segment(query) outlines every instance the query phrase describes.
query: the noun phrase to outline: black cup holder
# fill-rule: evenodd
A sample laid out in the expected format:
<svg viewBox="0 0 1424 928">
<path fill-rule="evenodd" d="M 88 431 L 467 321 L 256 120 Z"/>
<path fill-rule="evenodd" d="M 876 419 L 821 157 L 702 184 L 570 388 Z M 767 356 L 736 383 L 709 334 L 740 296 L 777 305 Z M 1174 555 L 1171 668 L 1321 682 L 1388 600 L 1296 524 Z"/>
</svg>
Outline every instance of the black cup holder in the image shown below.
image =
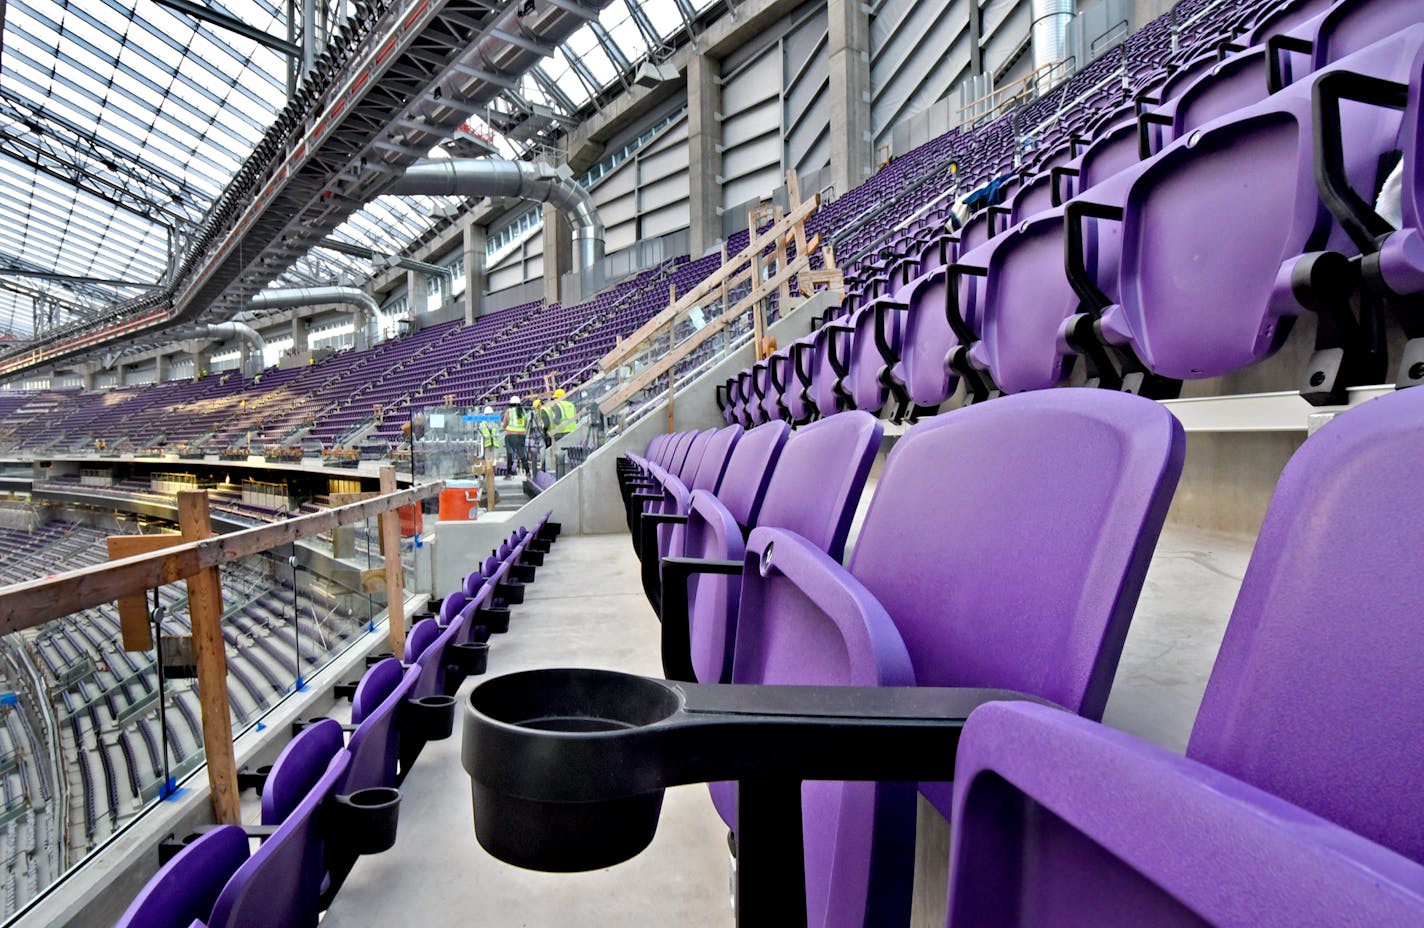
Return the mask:
<svg viewBox="0 0 1424 928">
<path fill-rule="evenodd" d="M 970 689 L 696 685 L 599 670 L 553 669 L 508 674 L 479 683 L 470 694 L 464 720 L 463 764 L 471 779 L 477 842 L 497 858 L 527 868 L 554 872 L 598 869 L 622 862 L 645 849 L 655 832 L 665 787 L 730 779 L 739 783 L 737 899 L 743 924 L 805 924 L 805 899 L 791 888 L 803 884 L 800 785 L 803 780 L 952 781 L 959 732 L 970 712 L 987 701 L 1028 698 L 1008 691 Z"/>
<path fill-rule="evenodd" d="M 472 624 L 470 631 L 471 641 L 478 643 L 489 642 L 492 633 L 490 628 L 486 625 L 482 624 Z"/>
<path fill-rule="evenodd" d="M 405 718 L 403 723 L 410 734 L 421 741 L 434 741 L 446 739 L 453 733 L 456 700 L 453 696 L 433 695 L 409 700 L 404 705 Z"/>
<path fill-rule="evenodd" d="M 543 566 L 545 552 L 534 549 L 527 544 L 521 556 L 521 561 L 534 567 Z"/>
<path fill-rule="evenodd" d="M 462 642 L 451 645 L 447 651 L 453 665 L 465 676 L 483 675 L 487 669 L 489 646 L 488 642 Z"/>
<path fill-rule="evenodd" d="M 509 575 L 513 580 L 523 584 L 531 583 L 535 580 L 536 574 L 536 569 L 534 565 L 528 564 L 515 563 L 510 566 Z"/>
<path fill-rule="evenodd" d="M 510 611 L 508 607 L 489 606 L 477 609 L 472 618 L 473 624 L 487 628 L 491 633 L 500 634 L 508 632 L 510 623 Z"/>
<path fill-rule="evenodd" d="M 372 787 L 333 797 L 330 807 L 328 840 L 344 848 L 347 852 L 362 855 L 382 853 L 394 846 L 401 798 L 400 790 L 390 787 Z"/>
<path fill-rule="evenodd" d="M 495 596 L 507 604 L 516 605 L 524 603 L 525 583 L 514 581 L 516 582 L 501 582 L 496 584 Z"/>
<path fill-rule="evenodd" d="M 336 700 L 353 700 L 360 681 L 346 681 L 334 685 L 333 690 L 333 695 Z"/>
<path fill-rule="evenodd" d="M 266 781 L 272 770 L 272 764 L 266 764 L 251 768 L 244 766 L 237 771 L 238 787 L 240 792 L 251 787 L 260 798 Z"/>
</svg>

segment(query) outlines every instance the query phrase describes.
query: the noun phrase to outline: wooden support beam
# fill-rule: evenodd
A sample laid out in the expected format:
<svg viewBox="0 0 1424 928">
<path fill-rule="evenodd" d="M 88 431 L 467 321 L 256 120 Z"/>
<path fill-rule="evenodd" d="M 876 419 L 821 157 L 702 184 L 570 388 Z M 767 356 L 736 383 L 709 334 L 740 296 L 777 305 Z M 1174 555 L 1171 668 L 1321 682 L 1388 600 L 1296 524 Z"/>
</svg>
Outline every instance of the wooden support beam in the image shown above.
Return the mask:
<svg viewBox="0 0 1424 928">
<path fill-rule="evenodd" d="M 116 598 L 120 620 L 121 646 L 125 651 L 147 651 L 153 649 L 152 624 L 150 618 L 146 589 Z M 107 541 L 108 559 L 116 560 L 164 549 L 183 542 L 183 536 L 178 533 L 161 533 L 163 534 L 108 536 Z"/>
<path fill-rule="evenodd" d="M 399 657 L 404 654 L 406 632 L 403 608 L 403 566 L 400 559 L 400 515 L 398 510 L 389 510 L 380 514 L 380 531 L 385 570 L 385 589 L 387 597 L 389 638 L 393 655 Z M 397 489 L 395 471 L 393 466 L 384 466 L 379 469 L 381 494 L 395 493 Z"/>
<path fill-rule="evenodd" d="M 733 287 L 739 279 L 747 275 L 750 256 L 758 253 L 791 228 L 792 224 L 803 221 L 816 212 L 820 197 L 814 196 L 789 211 L 780 223 L 775 224 L 759 235 L 754 231 L 748 246 L 710 275 L 670 306 L 660 312 L 602 358 L 599 363 L 603 371 L 611 370 L 637 353 L 648 339 L 670 321 L 674 321 L 720 288 L 724 280 Z"/>
<path fill-rule="evenodd" d="M 197 672 L 197 681 L 206 766 L 215 821 L 220 824 L 241 824 L 239 797 L 227 683 L 227 663 L 221 625 L 223 607 L 218 569 L 214 566 L 202 569 L 187 578 L 189 613 Z M 177 494 L 179 522 L 184 539 L 190 543 L 208 539 L 212 533 L 207 491 L 185 489 Z"/>
<path fill-rule="evenodd" d="M 609 414 L 665 372 L 675 371 L 676 365 L 696 348 L 755 305 L 784 280 L 806 268 L 808 259 L 799 258 L 753 289 L 751 293 L 689 338 L 685 340 L 657 362 L 641 369 L 639 373 L 599 403 L 603 414 Z M 810 250 L 819 248 L 819 232 L 808 243 Z"/>
</svg>

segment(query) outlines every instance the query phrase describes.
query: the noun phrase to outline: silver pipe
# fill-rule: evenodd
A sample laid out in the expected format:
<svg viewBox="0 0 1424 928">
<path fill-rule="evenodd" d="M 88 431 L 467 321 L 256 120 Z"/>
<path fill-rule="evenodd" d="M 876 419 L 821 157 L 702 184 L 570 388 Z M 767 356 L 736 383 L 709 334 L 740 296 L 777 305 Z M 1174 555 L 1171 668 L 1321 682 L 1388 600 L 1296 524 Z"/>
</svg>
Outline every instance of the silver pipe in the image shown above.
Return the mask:
<svg viewBox="0 0 1424 928">
<path fill-rule="evenodd" d="M 379 305 L 371 295 L 356 287 L 332 286 L 319 286 L 284 289 L 270 289 L 262 291 L 252 297 L 248 305 L 251 310 L 293 308 L 332 304 L 345 304 L 353 306 L 357 310 L 358 318 L 356 329 L 361 329 L 378 313 Z"/>
<path fill-rule="evenodd" d="M 568 216 L 574 228 L 574 243 L 580 269 L 588 269 L 604 258 L 605 228 L 590 195 L 574 181 L 569 173 L 542 162 L 535 163 L 481 158 L 428 161 L 415 163 L 385 193 L 403 195 L 511 197 L 549 203 Z"/>
<path fill-rule="evenodd" d="M 1075 0 L 1032 0 L 1032 47 L 1035 72 L 1065 58 L 1065 31 L 1067 24 L 1074 15 Z"/>
<path fill-rule="evenodd" d="M 260 360 L 265 349 L 266 345 L 265 341 L 255 329 L 243 323 L 230 321 L 226 322 L 208 324 L 200 326 L 197 333 L 201 336 L 226 339 L 231 338 L 238 338 L 248 343 Z"/>
</svg>

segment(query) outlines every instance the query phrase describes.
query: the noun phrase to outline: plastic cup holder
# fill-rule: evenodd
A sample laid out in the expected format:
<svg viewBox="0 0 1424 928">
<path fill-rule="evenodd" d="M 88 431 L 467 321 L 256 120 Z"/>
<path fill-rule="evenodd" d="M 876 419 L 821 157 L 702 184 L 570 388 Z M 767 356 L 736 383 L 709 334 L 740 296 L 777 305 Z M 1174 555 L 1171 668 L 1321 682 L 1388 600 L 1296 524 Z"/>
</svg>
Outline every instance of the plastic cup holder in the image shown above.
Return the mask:
<svg viewBox="0 0 1424 928">
<path fill-rule="evenodd" d="M 496 585 L 496 596 L 508 604 L 515 605 L 524 603 L 525 585 L 521 582 L 501 582 Z"/>
<path fill-rule="evenodd" d="M 481 675 L 486 672 L 488 664 L 489 644 L 485 642 L 461 642 L 450 646 L 449 652 L 453 663 L 461 673 L 467 676 Z"/>
<path fill-rule="evenodd" d="M 625 861 L 644 850 L 655 835 L 663 789 L 644 790 L 637 780 L 636 764 L 607 763 L 600 786 L 586 780 L 591 744 L 616 734 L 637 735 L 640 729 L 668 720 L 681 706 L 677 693 L 661 681 L 607 671 L 571 669 L 530 671 L 497 677 L 477 687 L 471 694 L 464 749 L 467 769 L 471 770 L 476 838 L 484 848 L 503 861 L 530 868 L 558 872 L 598 869 Z M 530 779 L 528 763 L 534 755 L 544 756 L 540 775 Z M 474 754 L 483 769 L 477 772 L 471 765 Z"/>
<path fill-rule="evenodd" d="M 515 581 L 526 584 L 535 581 L 536 569 L 533 565 L 516 563 L 511 565 L 509 574 Z"/>
<path fill-rule="evenodd" d="M 535 567 L 543 566 L 545 552 L 526 546 L 522 556 L 523 562 Z"/>
<path fill-rule="evenodd" d="M 423 741 L 434 741 L 446 739 L 453 733 L 456 700 L 453 696 L 433 695 L 406 701 L 405 708 L 409 721 L 409 732 Z"/>
<path fill-rule="evenodd" d="M 481 625 L 487 628 L 491 633 L 500 634 L 508 632 L 510 623 L 510 611 L 508 607 L 487 607 L 476 610 L 472 620 L 475 625 Z"/>
<path fill-rule="evenodd" d="M 470 633 L 472 642 L 477 643 L 488 642 L 492 633 L 489 627 L 483 624 L 472 624 Z"/>
<path fill-rule="evenodd" d="M 273 764 L 264 764 L 253 768 L 243 767 L 238 770 L 238 782 L 239 790 L 250 788 L 260 797 L 266 782 L 271 773 Z"/>
<path fill-rule="evenodd" d="M 349 852 L 361 855 L 382 853 L 395 845 L 401 796 L 400 790 L 389 787 L 371 787 L 348 794 L 335 796 L 331 810 L 330 840 Z"/>
</svg>

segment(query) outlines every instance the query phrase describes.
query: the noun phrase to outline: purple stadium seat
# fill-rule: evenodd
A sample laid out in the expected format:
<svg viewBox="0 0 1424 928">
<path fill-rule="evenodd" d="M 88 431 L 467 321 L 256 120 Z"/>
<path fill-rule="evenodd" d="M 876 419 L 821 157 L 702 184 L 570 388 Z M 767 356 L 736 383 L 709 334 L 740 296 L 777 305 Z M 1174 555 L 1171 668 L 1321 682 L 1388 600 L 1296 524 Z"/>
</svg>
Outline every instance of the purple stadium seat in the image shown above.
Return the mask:
<svg viewBox="0 0 1424 928">
<path fill-rule="evenodd" d="M 672 676 L 710 682 L 728 679 L 731 670 L 741 556 L 744 550 L 742 526 L 779 526 L 794 529 L 834 558 L 841 557 L 854 513 L 879 445 L 882 427 L 871 415 L 855 411 L 823 419 L 797 430 L 780 451 L 758 510 L 743 523 L 735 479 L 759 485 L 767 473 L 747 473 L 748 469 L 729 470 L 717 497 L 703 491 L 693 492 L 684 539 L 684 557 L 664 561 L 663 607 L 664 641 L 677 643 L 664 651 L 665 670 Z M 728 571 L 721 574 L 677 574 L 669 568 L 689 560 L 728 564 Z M 669 589 L 680 583 L 686 592 L 686 603 L 670 609 Z M 750 431 L 738 446 L 739 453 L 759 430 Z M 684 646 L 681 632 L 685 628 L 688 644 Z"/>
<path fill-rule="evenodd" d="M 230 878 L 250 856 L 248 836 L 240 826 L 224 825 L 203 834 L 181 850 L 152 877 L 129 906 L 116 924 L 116 928 L 188 928 L 195 923 L 202 925 L 208 921 L 215 902 Z"/>
<path fill-rule="evenodd" d="M 1180 473 L 1185 437 L 1172 415 L 1156 403 L 1111 392 L 1067 390 L 1010 398 L 958 411 L 913 427 L 892 450 L 847 568 L 793 530 L 758 526 L 747 540 L 732 682 L 814 685 L 918 685 L 1004 688 L 1034 694 L 1094 718 L 1100 716 L 1155 542 Z M 808 910 L 815 925 L 905 924 L 908 916 L 915 812 L 911 784 L 817 783 L 803 784 Z M 713 796 L 725 821 L 735 822 L 735 786 L 714 783 Z M 1062 494 L 1054 476 L 1063 468 L 1088 478 L 1081 494 Z M 964 555 L 948 558 L 929 539 L 947 535 L 966 539 Z M 923 784 L 927 795 L 947 814 L 950 785 Z"/>
<path fill-rule="evenodd" d="M 814 333 L 812 354 L 810 364 L 812 379 L 808 394 L 820 416 L 829 417 L 847 407 L 851 399 L 845 389 L 844 380 L 849 371 L 848 362 L 849 343 L 848 336 L 852 329 L 843 319 L 827 318 Z"/>
<path fill-rule="evenodd" d="M 1424 591 L 1424 577 L 1398 555 L 1424 546 L 1424 488 L 1414 471 L 1424 451 L 1424 393 L 1403 390 L 1349 410 L 1308 440 L 1283 472 L 1252 556 L 1184 757 L 1050 707 L 990 703 L 970 716 L 958 752 L 950 924 L 954 926 L 1161 925 L 1412 925 L 1424 923 L 1424 834 L 1417 811 L 1424 704 L 1412 697 L 1424 682 L 1424 644 L 1411 606 Z"/>
</svg>

